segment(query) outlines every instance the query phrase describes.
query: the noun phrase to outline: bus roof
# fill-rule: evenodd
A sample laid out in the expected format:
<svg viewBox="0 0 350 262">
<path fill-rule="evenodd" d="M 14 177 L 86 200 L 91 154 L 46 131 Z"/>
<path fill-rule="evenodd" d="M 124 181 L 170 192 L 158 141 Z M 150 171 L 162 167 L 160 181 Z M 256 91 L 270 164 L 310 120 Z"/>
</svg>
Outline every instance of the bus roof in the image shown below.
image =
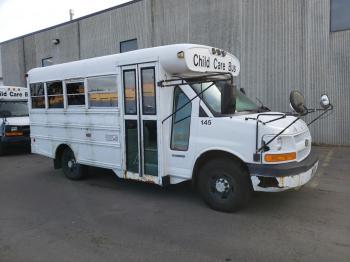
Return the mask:
<svg viewBox="0 0 350 262">
<path fill-rule="evenodd" d="M 188 44 L 176 44 L 172 45 L 162 46 L 137 50 L 128 52 L 93 58 L 33 69 L 28 72 L 29 83 L 79 78 L 101 75 L 116 74 L 117 66 L 127 65 L 159 61 L 162 67 L 169 73 L 173 75 L 190 76 L 209 73 L 224 72 L 229 72 L 234 76 L 238 76 L 240 68 L 239 60 L 234 56 L 226 51 L 211 47 L 202 45 Z"/>
<path fill-rule="evenodd" d="M 24 100 L 24 101 L 28 100 L 28 89 L 25 87 L 6 86 L 0 86 L 0 101 L 13 101 Z"/>
</svg>

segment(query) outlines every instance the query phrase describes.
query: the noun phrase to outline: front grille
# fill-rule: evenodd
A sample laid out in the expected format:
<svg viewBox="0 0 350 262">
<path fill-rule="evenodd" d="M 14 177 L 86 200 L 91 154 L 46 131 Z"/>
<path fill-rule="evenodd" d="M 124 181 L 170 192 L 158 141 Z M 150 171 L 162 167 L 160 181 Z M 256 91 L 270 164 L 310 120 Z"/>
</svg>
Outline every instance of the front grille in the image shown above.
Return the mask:
<svg viewBox="0 0 350 262">
<path fill-rule="evenodd" d="M 22 132 L 23 132 L 23 136 L 28 137 L 30 136 L 30 126 L 28 125 L 26 126 L 6 126 L 6 132 L 10 132 L 12 129 L 10 128 L 15 127 L 17 127 L 17 131 Z"/>
<path fill-rule="evenodd" d="M 309 130 L 305 130 L 304 132 L 297 134 L 294 137 L 295 142 L 296 146 L 297 154 L 297 160 L 298 162 L 301 161 L 307 157 L 311 151 L 311 136 Z"/>
</svg>

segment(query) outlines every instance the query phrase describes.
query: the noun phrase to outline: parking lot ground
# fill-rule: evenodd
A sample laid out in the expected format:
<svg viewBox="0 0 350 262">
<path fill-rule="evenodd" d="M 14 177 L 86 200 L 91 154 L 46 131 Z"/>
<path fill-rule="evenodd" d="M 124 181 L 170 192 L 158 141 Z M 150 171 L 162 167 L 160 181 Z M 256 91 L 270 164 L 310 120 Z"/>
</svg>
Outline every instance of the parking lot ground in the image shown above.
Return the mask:
<svg viewBox="0 0 350 262">
<path fill-rule="evenodd" d="M 350 261 L 350 148 L 322 147 L 315 147 L 321 158 L 318 173 L 312 181 L 301 189 L 280 193 L 256 193 L 246 208 L 237 213 L 229 214 L 213 211 L 206 206 L 192 189 L 190 183 L 174 185 L 164 189 L 154 185 L 117 179 L 111 171 L 90 168 L 88 178 L 82 181 L 69 181 L 62 175 L 60 170 L 53 170 L 52 160 L 40 156 L 27 154 L 16 154 L 0 157 L 0 261 L 23 261 L 27 262 L 56 261 L 244 261 Z"/>
</svg>

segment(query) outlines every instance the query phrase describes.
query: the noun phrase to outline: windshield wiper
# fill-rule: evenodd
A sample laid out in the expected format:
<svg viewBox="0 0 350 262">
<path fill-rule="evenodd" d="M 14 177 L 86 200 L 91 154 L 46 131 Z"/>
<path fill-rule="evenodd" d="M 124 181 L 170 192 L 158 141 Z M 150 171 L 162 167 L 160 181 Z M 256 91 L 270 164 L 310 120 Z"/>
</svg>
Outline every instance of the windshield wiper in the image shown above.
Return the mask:
<svg viewBox="0 0 350 262">
<path fill-rule="evenodd" d="M 191 99 L 179 108 L 173 112 L 173 113 L 169 115 L 164 119 L 162 120 L 162 124 L 168 119 L 174 115 L 189 104 L 195 99 L 201 95 L 211 87 L 215 84 L 214 82 L 206 88 Z M 179 122 L 181 122 L 180 120 Z"/>
<path fill-rule="evenodd" d="M 267 107 L 266 107 L 260 99 L 256 97 L 256 99 L 260 104 L 260 106 L 258 110 L 259 113 L 262 112 L 272 111 Z"/>
</svg>

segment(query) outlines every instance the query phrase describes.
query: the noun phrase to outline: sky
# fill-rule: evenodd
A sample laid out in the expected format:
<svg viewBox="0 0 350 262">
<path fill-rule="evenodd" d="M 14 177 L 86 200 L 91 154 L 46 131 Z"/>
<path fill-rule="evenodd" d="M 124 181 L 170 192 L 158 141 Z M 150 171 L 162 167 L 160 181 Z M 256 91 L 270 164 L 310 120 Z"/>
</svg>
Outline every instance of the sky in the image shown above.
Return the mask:
<svg viewBox="0 0 350 262">
<path fill-rule="evenodd" d="M 74 19 L 83 16 L 114 6 L 130 1 L 131 0 L 0 0 L 0 43 L 7 40 L 61 23 L 69 21 L 69 9 L 74 9 Z"/>
</svg>

